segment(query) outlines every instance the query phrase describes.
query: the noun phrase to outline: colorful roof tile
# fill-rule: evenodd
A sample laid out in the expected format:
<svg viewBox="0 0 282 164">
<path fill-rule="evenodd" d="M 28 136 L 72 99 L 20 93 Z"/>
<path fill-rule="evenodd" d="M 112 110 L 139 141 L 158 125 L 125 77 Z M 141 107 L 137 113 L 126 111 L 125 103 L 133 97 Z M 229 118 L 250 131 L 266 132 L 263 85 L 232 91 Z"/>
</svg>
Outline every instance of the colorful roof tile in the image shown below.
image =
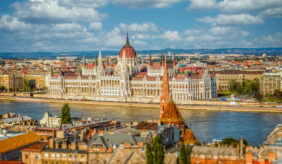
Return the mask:
<svg viewBox="0 0 282 164">
<path fill-rule="evenodd" d="M 160 119 L 161 123 L 167 124 L 171 124 L 178 125 L 185 124 L 184 121 L 184 120 L 181 114 L 178 110 L 173 100 L 171 99 L 167 105 L 165 109 L 163 114 L 162 114 Z"/>
<path fill-rule="evenodd" d="M 184 134 L 184 143 L 187 144 L 197 144 L 198 142 L 197 138 L 196 138 L 191 129 L 187 128 L 186 127 Z"/>
</svg>

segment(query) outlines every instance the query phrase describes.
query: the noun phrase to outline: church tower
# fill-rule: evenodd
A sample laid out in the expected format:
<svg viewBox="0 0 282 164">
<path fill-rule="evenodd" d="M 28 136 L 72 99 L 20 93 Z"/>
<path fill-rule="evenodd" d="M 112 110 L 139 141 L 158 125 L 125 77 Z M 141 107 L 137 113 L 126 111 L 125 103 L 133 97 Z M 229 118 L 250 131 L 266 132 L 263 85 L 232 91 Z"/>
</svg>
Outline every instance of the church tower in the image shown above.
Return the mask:
<svg viewBox="0 0 282 164">
<path fill-rule="evenodd" d="M 164 66 L 164 71 L 163 78 L 162 87 L 160 99 L 160 117 L 161 117 L 166 107 L 170 100 L 169 86 L 168 77 L 167 71 L 166 60 Z"/>
</svg>

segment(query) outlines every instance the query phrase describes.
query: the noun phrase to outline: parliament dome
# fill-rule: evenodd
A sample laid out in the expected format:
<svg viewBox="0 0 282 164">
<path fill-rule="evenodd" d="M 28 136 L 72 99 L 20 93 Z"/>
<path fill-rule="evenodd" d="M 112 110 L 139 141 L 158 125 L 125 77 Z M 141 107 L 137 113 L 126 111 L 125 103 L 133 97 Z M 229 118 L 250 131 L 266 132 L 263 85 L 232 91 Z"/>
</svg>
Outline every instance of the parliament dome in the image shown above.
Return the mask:
<svg viewBox="0 0 282 164">
<path fill-rule="evenodd" d="M 126 43 L 122 48 L 120 51 L 119 56 L 119 58 L 123 58 L 123 55 L 125 55 L 125 58 L 136 58 L 136 52 L 134 48 L 130 45 L 128 35 L 127 33 Z"/>
</svg>

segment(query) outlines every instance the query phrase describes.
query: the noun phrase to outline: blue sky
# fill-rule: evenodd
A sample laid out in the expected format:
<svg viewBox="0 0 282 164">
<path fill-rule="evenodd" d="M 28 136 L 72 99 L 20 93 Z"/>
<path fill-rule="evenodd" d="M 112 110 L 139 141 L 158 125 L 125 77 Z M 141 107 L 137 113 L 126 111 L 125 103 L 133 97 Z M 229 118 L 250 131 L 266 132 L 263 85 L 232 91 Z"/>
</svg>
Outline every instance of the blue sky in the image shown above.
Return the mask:
<svg viewBox="0 0 282 164">
<path fill-rule="evenodd" d="M 138 50 L 162 49 L 167 48 L 183 48 L 187 49 L 202 48 L 246 48 L 269 47 L 282 47 L 282 0 L 5 0 L 0 2 L 0 52 L 27 52 L 50 51 L 54 52 L 69 51 L 92 51 L 100 48 L 110 50 L 119 50 L 125 42 L 126 32 L 128 31 L 131 44 Z"/>
</svg>

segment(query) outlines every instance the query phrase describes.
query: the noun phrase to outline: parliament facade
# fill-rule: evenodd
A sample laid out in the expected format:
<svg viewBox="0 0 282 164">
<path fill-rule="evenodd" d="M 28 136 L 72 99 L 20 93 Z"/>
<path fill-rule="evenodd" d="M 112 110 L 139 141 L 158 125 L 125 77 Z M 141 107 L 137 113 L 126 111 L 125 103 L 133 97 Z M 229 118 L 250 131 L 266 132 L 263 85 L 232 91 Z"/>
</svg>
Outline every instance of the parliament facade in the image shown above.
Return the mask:
<svg viewBox="0 0 282 164">
<path fill-rule="evenodd" d="M 166 64 L 166 60 L 163 60 L 159 63 L 152 64 L 150 60 L 146 66 L 146 71 L 141 71 L 145 66 L 137 62 L 137 58 L 135 50 L 130 44 L 127 35 L 126 43 L 121 49 L 118 57 L 117 64 L 109 64 L 108 61 L 103 62 L 101 52 L 99 52 L 99 59 L 94 63 L 88 63 L 84 60 L 80 72 L 70 73 L 65 72 L 55 73 L 52 69 L 46 77 L 46 83 L 48 90 L 48 96 L 51 98 L 78 99 L 83 100 L 117 101 L 126 102 L 159 102 L 159 98 L 161 93 L 164 68 Z M 208 71 L 202 70 L 193 75 L 177 74 L 175 70 L 176 64 L 174 60 L 173 64 L 167 64 L 167 68 L 170 92 L 173 99 L 181 101 L 184 100 L 205 99 L 209 99 L 217 97 L 217 89 L 215 76 L 208 73 Z"/>
</svg>

